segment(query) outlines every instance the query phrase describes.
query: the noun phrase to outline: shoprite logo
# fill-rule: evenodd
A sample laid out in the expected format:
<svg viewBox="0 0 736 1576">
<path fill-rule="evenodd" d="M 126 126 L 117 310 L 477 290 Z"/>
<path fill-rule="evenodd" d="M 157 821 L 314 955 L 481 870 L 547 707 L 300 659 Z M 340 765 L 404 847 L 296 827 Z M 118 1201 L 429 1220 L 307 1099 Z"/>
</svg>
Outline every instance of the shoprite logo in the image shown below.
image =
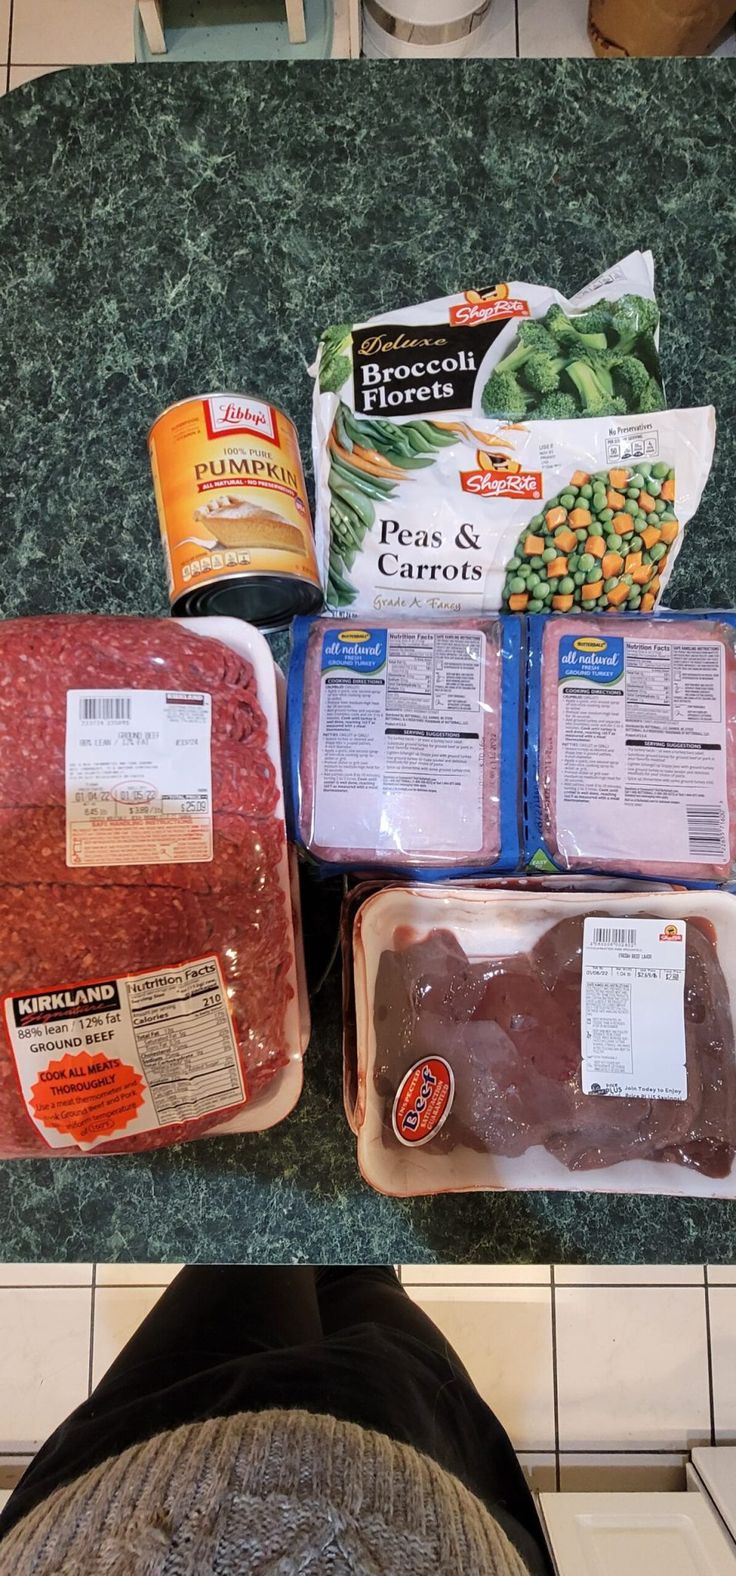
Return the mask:
<svg viewBox="0 0 736 1576">
<path fill-rule="evenodd" d="M 684 938 L 680 928 L 675 924 L 667 924 L 664 928 L 659 937 L 660 941 L 682 941 Z"/>
<path fill-rule="evenodd" d="M 449 308 L 449 324 L 471 326 L 516 317 L 525 317 L 530 315 L 528 301 L 512 297 L 507 283 L 503 282 L 479 289 L 470 289 L 464 292 L 464 300 Z"/>
</svg>

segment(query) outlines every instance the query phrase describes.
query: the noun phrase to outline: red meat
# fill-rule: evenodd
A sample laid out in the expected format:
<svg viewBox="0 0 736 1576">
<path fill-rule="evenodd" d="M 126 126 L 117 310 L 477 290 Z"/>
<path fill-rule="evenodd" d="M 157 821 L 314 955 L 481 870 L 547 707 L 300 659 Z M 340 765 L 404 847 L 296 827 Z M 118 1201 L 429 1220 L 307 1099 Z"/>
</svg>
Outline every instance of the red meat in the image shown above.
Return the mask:
<svg viewBox="0 0 736 1576">
<path fill-rule="evenodd" d="M 387 1143 L 395 1142 L 391 1121 L 395 1093 L 408 1069 L 429 1054 L 446 1058 L 455 1072 L 455 1096 L 450 1115 L 424 1151 L 446 1152 L 459 1146 L 510 1157 L 541 1144 L 572 1171 L 584 1171 L 634 1159 L 680 1163 L 712 1177 L 728 1176 L 736 1150 L 736 1071 L 729 991 L 718 959 L 714 929 L 703 919 L 688 920 L 685 989 L 685 1016 L 688 1093 L 686 1101 L 647 1100 L 587 1095 L 582 1092 L 580 1006 L 583 918 L 577 915 L 549 927 L 531 952 L 470 962 L 453 933 L 435 930 L 423 939 L 383 952 L 379 961 L 374 998 L 376 1049 L 374 1085 L 385 1102 L 384 1132 Z"/>
<path fill-rule="evenodd" d="M 304 844 L 322 861 L 360 866 L 412 866 L 418 862 L 416 854 L 359 846 L 334 848 L 318 845 L 313 839 L 321 694 L 321 659 L 324 634 L 331 628 L 345 628 L 343 624 L 323 619 L 315 622 L 308 641 L 304 677 L 304 710 L 301 737 L 299 831 Z M 486 657 L 483 699 L 487 711 L 484 736 L 483 785 L 484 824 L 482 849 L 466 854 L 424 854 L 421 863 L 452 863 L 453 867 L 491 865 L 498 859 L 500 848 L 500 739 L 501 717 L 501 627 L 497 620 L 468 620 L 450 627 L 454 630 L 479 630 L 486 635 Z M 391 628 L 390 622 L 379 627 Z"/>
<path fill-rule="evenodd" d="M 542 649 L 539 763 L 538 775 L 542 835 L 552 856 L 561 868 L 573 870 L 590 869 L 592 860 L 563 853 L 560 848 L 557 797 L 557 750 L 559 687 L 558 680 L 558 657 L 560 641 L 566 635 L 628 636 L 643 640 L 717 640 L 724 645 L 726 657 L 727 749 L 727 782 L 731 859 L 726 865 L 647 861 L 641 868 L 641 873 L 662 880 L 705 880 L 721 882 L 729 879 L 736 856 L 736 655 L 734 651 L 734 631 L 730 626 L 715 622 L 685 621 L 674 623 L 637 618 L 635 630 L 627 621 L 608 616 L 597 618 L 590 616 L 583 621 L 561 617 L 546 621 Z M 632 861 L 610 859 L 605 862 L 606 872 L 631 874 Z"/>
<path fill-rule="evenodd" d="M 250 1094 L 263 1088 L 287 1059 L 285 1016 L 291 995 L 292 929 L 279 873 L 285 841 L 275 770 L 267 750 L 267 728 L 252 667 L 223 644 L 197 636 L 172 620 L 69 617 L 14 620 L 0 625 L 0 975 L 3 991 L 36 991 L 176 964 L 216 952 L 229 990 Z M 100 688 L 203 690 L 212 696 L 213 861 L 205 863 L 69 868 L 66 863 L 65 798 L 66 691 L 83 687 Z M 4 1024 L 0 1049 L 0 1154 L 7 1156 L 51 1153 L 22 1105 Z M 142 1150 L 190 1138 L 217 1126 L 216 1115 L 101 1144 L 96 1152 Z"/>
</svg>

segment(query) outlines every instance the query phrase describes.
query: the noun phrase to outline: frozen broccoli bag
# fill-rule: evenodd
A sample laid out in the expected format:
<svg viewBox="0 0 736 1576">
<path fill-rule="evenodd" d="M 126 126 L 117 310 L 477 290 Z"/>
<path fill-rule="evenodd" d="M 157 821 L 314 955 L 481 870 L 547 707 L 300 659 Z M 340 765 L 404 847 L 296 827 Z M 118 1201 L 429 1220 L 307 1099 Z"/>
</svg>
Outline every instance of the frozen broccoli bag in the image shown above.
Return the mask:
<svg viewBox="0 0 736 1576">
<path fill-rule="evenodd" d="M 628 551 L 642 554 L 632 607 L 657 603 L 678 549 L 683 526 L 697 507 L 713 454 L 713 411 L 665 412 L 657 349 L 658 329 L 651 254 L 636 252 L 567 301 L 554 290 L 513 281 L 390 312 L 361 325 L 340 324 L 323 333 L 315 368 L 313 438 L 317 499 L 317 540 L 328 605 L 334 613 L 539 611 L 591 604 L 599 608 L 629 602 Z M 620 570 L 602 575 L 610 537 L 622 560 Z M 648 523 L 651 546 L 640 536 Z"/>
</svg>

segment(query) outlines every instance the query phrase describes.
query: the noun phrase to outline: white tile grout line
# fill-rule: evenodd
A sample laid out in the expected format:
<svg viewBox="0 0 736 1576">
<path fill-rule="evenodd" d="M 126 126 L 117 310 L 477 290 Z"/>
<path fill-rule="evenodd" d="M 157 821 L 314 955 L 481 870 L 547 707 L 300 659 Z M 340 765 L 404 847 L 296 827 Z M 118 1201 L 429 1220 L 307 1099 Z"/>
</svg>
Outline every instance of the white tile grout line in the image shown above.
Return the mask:
<svg viewBox="0 0 736 1576">
<path fill-rule="evenodd" d="M 87 1398 L 91 1397 L 93 1385 L 94 1353 L 96 1294 L 97 1263 L 93 1262 L 92 1266 L 90 1312 L 89 1350 L 88 1371 L 88 1385 Z"/>
<path fill-rule="evenodd" d="M 7 55 L 5 77 L 5 90 L 10 91 L 10 64 L 12 56 L 12 40 L 13 18 L 14 0 L 9 0 L 8 25 L 8 33 L 6 42 L 7 46 Z"/>
<path fill-rule="evenodd" d="M 553 1397 L 554 1439 L 555 1476 L 555 1490 L 560 1493 L 561 1483 L 559 1408 L 557 1345 L 556 1299 L 555 1266 L 550 1264 L 550 1299 Z"/>
<path fill-rule="evenodd" d="M 711 1337 L 710 1292 L 706 1265 L 705 1269 L 704 1288 L 706 1339 L 708 1385 L 711 1443 L 712 1447 L 716 1445 L 715 1405 L 713 1365 Z"/>
<path fill-rule="evenodd" d="M 160 1286 L 163 1291 L 166 1283 L 150 1279 L 96 1282 L 99 1264 L 92 1264 L 92 1281 L 62 1282 L 15 1281 L 3 1283 L 2 1290 L 32 1290 L 84 1289 L 90 1285 L 112 1288 L 147 1289 Z M 551 1281 L 541 1281 L 537 1279 L 500 1281 L 495 1279 L 466 1281 L 449 1279 L 442 1281 L 432 1278 L 426 1281 L 414 1280 L 405 1284 L 423 1288 L 466 1290 L 477 1289 L 518 1289 L 544 1289 L 553 1283 L 555 1266 L 549 1265 Z M 587 1280 L 554 1282 L 558 1289 L 601 1289 L 641 1290 L 652 1289 L 696 1289 L 700 1283 L 691 1280 L 675 1281 L 654 1279 L 647 1281 L 593 1281 Z M 397 1266 L 398 1280 L 403 1284 L 402 1266 Z M 706 1284 L 713 1285 L 707 1281 L 707 1267 L 698 1266 L 704 1273 Z M 411 1269 L 432 1268 L 428 1266 L 409 1265 Z M 115 1264 L 107 1263 L 107 1268 L 116 1268 Z"/>
<path fill-rule="evenodd" d="M 417 1280 L 409 1283 L 417 1287 L 429 1287 L 462 1291 L 472 1289 L 542 1289 L 554 1283 L 554 1266 L 549 1265 L 551 1281 L 528 1280 L 515 1280 L 507 1281 L 487 1280 L 460 1281 L 454 1280 L 439 1281 L 433 1278 L 427 1281 Z M 654 1289 L 696 1289 L 700 1283 L 690 1280 L 676 1281 L 651 1279 L 651 1281 L 592 1281 L 588 1280 L 556 1282 L 560 1289 L 633 1289 L 637 1290 Z M 429 1267 L 411 1265 L 412 1269 Z"/>
<path fill-rule="evenodd" d="M 579 1448 L 574 1446 L 562 1447 L 559 1453 L 561 1459 L 571 1455 L 582 1458 L 615 1457 L 627 1458 L 632 1456 L 639 1457 L 644 1456 L 648 1457 L 659 1456 L 665 1457 L 680 1456 L 689 1458 L 692 1449 L 698 1445 L 686 1442 L 679 1444 L 675 1443 L 665 1446 L 656 1447 L 643 1444 L 636 1444 L 629 1447 L 599 1446 Z"/>
</svg>

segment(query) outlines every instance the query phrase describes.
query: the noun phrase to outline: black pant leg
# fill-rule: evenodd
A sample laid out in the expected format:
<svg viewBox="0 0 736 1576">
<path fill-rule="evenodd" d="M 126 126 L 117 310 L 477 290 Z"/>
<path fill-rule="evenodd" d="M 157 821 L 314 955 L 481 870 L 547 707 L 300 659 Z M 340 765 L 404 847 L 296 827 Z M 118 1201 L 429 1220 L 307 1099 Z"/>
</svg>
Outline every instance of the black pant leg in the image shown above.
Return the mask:
<svg viewBox="0 0 736 1576">
<path fill-rule="evenodd" d="M 470 1382 L 466 1369 L 450 1343 L 425 1312 L 411 1298 L 402 1286 L 393 1266 L 366 1266 L 317 1268 L 315 1272 L 317 1296 L 323 1328 L 326 1335 L 337 1333 L 351 1326 L 369 1322 L 417 1339 Z"/>
<path fill-rule="evenodd" d="M 33 1494 L 37 1485 L 69 1480 L 115 1449 L 127 1446 L 132 1440 L 191 1417 L 210 1415 L 210 1402 L 219 1391 L 207 1378 L 218 1371 L 218 1385 L 222 1385 L 221 1371 L 235 1360 L 321 1342 L 322 1332 L 312 1267 L 193 1266 L 184 1268 L 175 1278 L 87 1399 L 58 1427 L 33 1458 L 16 1491 L 20 1502 Z"/>
<path fill-rule="evenodd" d="M 112 1384 L 118 1392 L 121 1383 L 135 1374 L 138 1387 L 144 1382 L 144 1370 L 160 1374 L 162 1365 L 171 1376 L 177 1369 L 181 1375 L 206 1368 L 209 1364 L 260 1351 L 299 1345 L 318 1340 L 323 1334 L 312 1266 L 187 1266 L 178 1274 L 103 1377 L 94 1394 L 99 1399 Z"/>
<path fill-rule="evenodd" d="M 531 1565 L 530 1544 L 521 1542 L 516 1531 L 520 1526 L 537 1549 L 544 1550 L 544 1539 L 534 1501 L 513 1446 L 501 1422 L 479 1394 L 460 1359 L 443 1333 L 403 1289 L 392 1266 L 335 1267 L 316 1270 L 317 1293 L 325 1335 L 337 1335 L 364 1322 L 417 1341 L 434 1356 L 436 1373 L 427 1379 L 427 1393 L 416 1407 L 417 1429 L 411 1442 L 449 1467 L 488 1504 Z M 444 1457 L 444 1448 L 456 1451 L 456 1461 Z M 426 1400 L 432 1401 L 428 1428 Z M 446 1436 L 444 1442 L 438 1438 L 438 1431 Z"/>
</svg>

